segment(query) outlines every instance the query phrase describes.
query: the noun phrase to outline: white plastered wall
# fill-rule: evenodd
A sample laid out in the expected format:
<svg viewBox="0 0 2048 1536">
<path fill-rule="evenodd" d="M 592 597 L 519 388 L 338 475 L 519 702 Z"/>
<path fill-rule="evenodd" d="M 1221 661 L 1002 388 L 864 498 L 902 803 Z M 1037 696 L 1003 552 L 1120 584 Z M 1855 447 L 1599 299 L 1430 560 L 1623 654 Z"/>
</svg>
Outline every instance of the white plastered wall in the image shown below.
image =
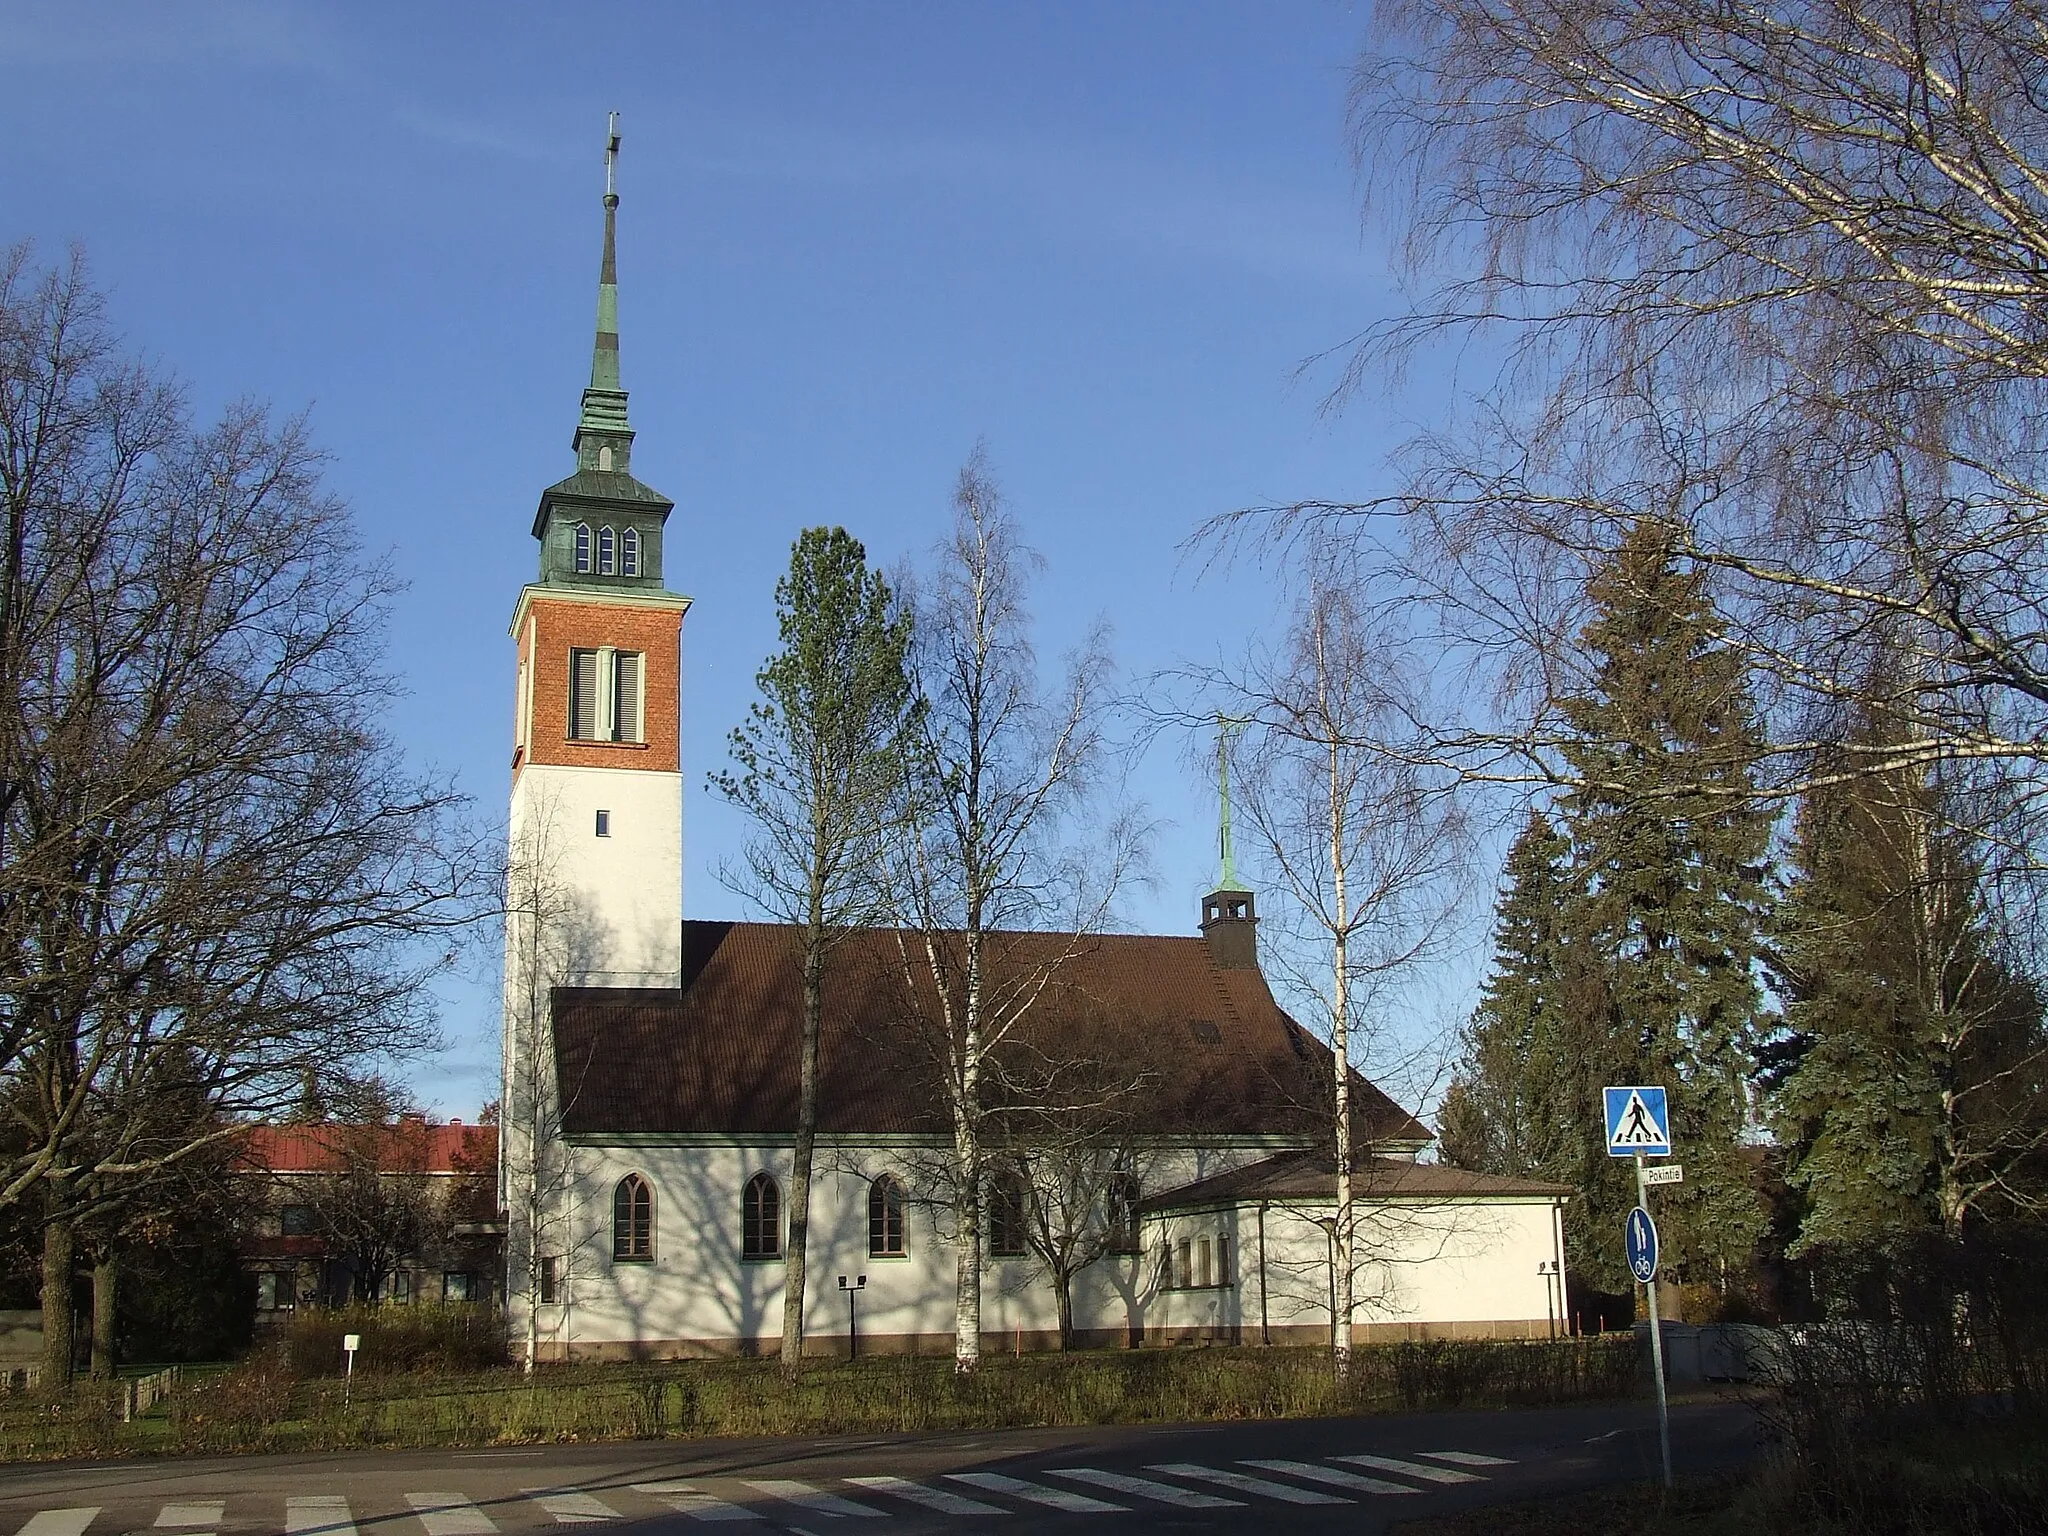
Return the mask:
<svg viewBox="0 0 2048 1536">
<path fill-rule="evenodd" d="M 741 1255 L 740 1199 L 746 1180 L 765 1170 L 787 1191 L 791 1158 L 788 1142 L 735 1140 L 575 1146 L 575 1176 L 557 1221 L 564 1300 L 539 1310 L 543 1354 L 723 1353 L 772 1348 L 780 1333 L 784 1270 L 781 1260 L 749 1261 Z M 918 1199 L 919 1170 L 933 1152 L 909 1146 L 841 1143 L 820 1146 L 812 1193 L 805 1335 L 814 1342 L 845 1339 L 849 1320 L 839 1275 L 868 1277 L 858 1302 L 860 1335 L 879 1348 L 951 1348 L 954 1300 L 954 1251 L 943 1212 Z M 1159 1326 L 1157 1256 L 1149 1252 L 1105 1258 L 1077 1277 L 1074 1290 L 1076 1326 L 1097 1335 L 1121 1338 Z M 1043 1343 L 1058 1331 L 1057 1298 L 1041 1267 L 1030 1258 L 989 1258 L 983 1276 L 983 1331 L 990 1344 L 1019 1335 L 1028 1347 Z M 612 1192 L 629 1172 L 649 1180 L 655 1200 L 654 1256 L 650 1263 L 614 1263 L 611 1254 Z M 1168 1189 L 1272 1154 L 1267 1145 L 1167 1148 L 1149 1156 L 1140 1172 L 1146 1189 Z M 868 1252 L 868 1184 L 882 1172 L 895 1172 L 913 1192 L 905 1210 L 905 1256 L 874 1256 Z M 512 1295 L 513 1337 L 524 1337 L 524 1298 Z"/>
<path fill-rule="evenodd" d="M 1362 1340 L 1392 1336 L 1541 1336 L 1559 1309 L 1554 1282 L 1543 1270 L 1557 1255 L 1554 1202 L 1541 1197 L 1360 1201 L 1354 1288 L 1356 1334 Z M 1329 1202 L 1297 1205 L 1274 1201 L 1262 1211 L 1256 1203 L 1166 1216 L 1158 1221 L 1156 1243 L 1226 1233 L 1231 1237 L 1235 1275 L 1231 1293 L 1171 1290 L 1161 1296 L 1160 1321 L 1168 1329 L 1237 1324 L 1249 1342 L 1269 1327 L 1278 1340 L 1328 1332 L 1332 1270 L 1329 1240 L 1322 1224 L 1332 1211 Z"/>
<path fill-rule="evenodd" d="M 515 780 L 510 811 L 515 859 L 523 848 L 546 866 L 545 879 L 559 894 L 551 919 L 560 929 L 565 971 L 556 984 L 625 987 L 674 987 L 680 984 L 682 905 L 682 775 L 671 772 L 527 764 Z M 597 834 L 598 812 L 607 812 L 608 834 Z"/>
</svg>

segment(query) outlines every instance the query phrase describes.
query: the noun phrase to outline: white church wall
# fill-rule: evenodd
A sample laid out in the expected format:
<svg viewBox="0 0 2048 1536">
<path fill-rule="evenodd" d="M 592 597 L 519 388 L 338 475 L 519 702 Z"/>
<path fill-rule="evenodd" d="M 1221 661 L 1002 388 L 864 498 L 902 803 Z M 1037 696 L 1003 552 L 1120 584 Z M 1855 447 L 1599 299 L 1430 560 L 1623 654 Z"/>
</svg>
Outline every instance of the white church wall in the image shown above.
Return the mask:
<svg viewBox="0 0 2048 1536">
<path fill-rule="evenodd" d="M 772 1352 L 781 1332 L 784 1268 L 781 1259 L 747 1260 L 741 1253 L 741 1191 L 754 1173 L 770 1172 L 784 1195 L 784 1233 L 792 1152 L 785 1141 L 576 1146 L 574 1177 L 557 1220 L 562 1300 L 538 1309 L 542 1358 Z M 813 1173 L 805 1333 L 814 1351 L 843 1349 L 849 1320 L 838 1276 L 868 1277 L 856 1304 L 863 1346 L 881 1350 L 950 1350 L 954 1323 L 955 1257 L 946 1216 L 918 1187 L 932 1150 L 905 1145 L 821 1145 Z M 1177 1328 L 1233 1326 L 1222 1297 L 1161 1297 L 1152 1253 L 1108 1256 L 1075 1278 L 1075 1320 L 1088 1342 L 1109 1343 L 1156 1336 L 1164 1318 Z M 1057 1295 L 1039 1263 L 1029 1258 L 987 1258 L 982 1282 L 985 1347 L 1042 1347 L 1058 1337 Z M 612 1203 L 617 1183 L 631 1173 L 648 1179 L 654 1193 L 654 1256 L 644 1264 L 612 1259 Z M 1265 1146 L 1166 1149 L 1147 1157 L 1139 1172 L 1148 1191 L 1174 1187 L 1270 1154 Z M 868 1252 L 868 1195 L 873 1177 L 894 1172 L 912 1193 L 905 1206 L 905 1253 L 899 1257 Z M 524 1298 L 512 1295 L 512 1337 L 524 1337 Z"/>
<path fill-rule="evenodd" d="M 1355 1277 L 1355 1337 L 1361 1342 L 1401 1338 L 1547 1337 L 1558 1305 L 1553 1282 L 1540 1267 L 1555 1260 L 1554 1206 L 1547 1200 L 1378 1201 L 1361 1205 Z M 1160 1222 L 1161 1242 L 1199 1231 L 1232 1230 L 1236 1266 L 1235 1297 L 1244 1338 L 1257 1339 L 1264 1329 L 1278 1342 L 1327 1338 L 1331 1302 L 1330 1244 L 1322 1224 L 1331 1208 L 1327 1202 L 1300 1206 L 1272 1204 L 1263 1213 L 1264 1243 L 1259 1241 L 1260 1211 L 1253 1205 Z"/>
<path fill-rule="evenodd" d="M 674 987 L 680 984 L 682 916 L 682 776 L 677 773 L 527 763 L 515 779 L 510 811 L 516 859 L 524 847 L 547 866 L 542 876 L 558 894 L 549 920 L 559 926 L 567 963 L 558 984 L 630 987 Z M 606 823 L 602 836 L 598 829 L 600 811 Z"/>
</svg>

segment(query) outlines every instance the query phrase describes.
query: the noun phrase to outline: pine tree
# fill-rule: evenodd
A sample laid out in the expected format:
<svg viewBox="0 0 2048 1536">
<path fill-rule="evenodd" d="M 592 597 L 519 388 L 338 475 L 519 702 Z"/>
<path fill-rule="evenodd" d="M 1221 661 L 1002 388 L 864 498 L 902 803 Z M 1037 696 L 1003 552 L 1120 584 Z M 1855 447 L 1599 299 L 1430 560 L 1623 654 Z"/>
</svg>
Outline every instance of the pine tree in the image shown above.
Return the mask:
<svg viewBox="0 0 2048 1536">
<path fill-rule="evenodd" d="M 1758 976 L 1771 815 L 1759 806 L 1752 776 L 1758 745 L 1741 656 L 1719 642 L 1718 619 L 1701 572 L 1679 567 L 1669 525 L 1647 516 L 1633 526 L 1587 589 L 1597 612 L 1580 637 L 1595 665 L 1593 689 L 1564 705 L 1572 736 L 1562 750 L 1573 782 L 1560 807 L 1571 844 L 1571 884 L 1561 924 L 1565 950 L 1579 957 L 1580 975 L 1564 1000 L 1571 1035 L 1586 1043 L 1575 1077 L 1588 1099 L 1572 1106 L 1585 1149 L 1579 1269 L 1610 1285 L 1625 1283 L 1619 1232 L 1635 1192 L 1626 1163 L 1604 1157 L 1596 1080 L 1664 1084 L 1671 1092 L 1672 1132 L 1686 1168 L 1686 1183 L 1659 1200 L 1667 1264 L 1704 1279 L 1746 1262 L 1763 1220 L 1743 1142 L 1748 1125 L 1748 1079 L 1764 1016 Z"/>
<path fill-rule="evenodd" d="M 711 786 L 749 815 L 756 827 L 741 870 L 725 870 L 727 880 L 793 929 L 801 972 L 804 1010 L 799 1063 L 799 1105 L 788 1203 L 782 1362 L 786 1374 L 801 1370 L 809 1208 L 818 1113 L 819 1045 L 828 965 L 834 948 L 850 931 L 878 919 L 887 905 L 877 873 L 897 805 L 904 744 L 919 707 L 907 666 L 912 624 L 882 576 L 868 568 L 864 546 L 843 529 L 816 527 L 802 531 L 775 591 L 782 647 L 757 674 L 760 697 L 728 741 L 736 770 L 711 775 Z"/>
<path fill-rule="evenodd" d="M 2039 1204 L 2048 1121 L 2042 1098 L 2048 1055 L 2039 992 L 2003 962 L 1956 802 L 1916 771 L 1828 784 L 1806 797 L 1795 825 L 1791 880 L 1780 912 L 1779 981 L 1787 995 L 1784 1079 L 1773 1096 L 1773 1126 L 1789 1155 L 1789 1178 L 1805 1204 L 1795 1252 L 1870 1247 L 1933 1232 L 1959 1237 L 1967 1224 Z"/>
</svg>

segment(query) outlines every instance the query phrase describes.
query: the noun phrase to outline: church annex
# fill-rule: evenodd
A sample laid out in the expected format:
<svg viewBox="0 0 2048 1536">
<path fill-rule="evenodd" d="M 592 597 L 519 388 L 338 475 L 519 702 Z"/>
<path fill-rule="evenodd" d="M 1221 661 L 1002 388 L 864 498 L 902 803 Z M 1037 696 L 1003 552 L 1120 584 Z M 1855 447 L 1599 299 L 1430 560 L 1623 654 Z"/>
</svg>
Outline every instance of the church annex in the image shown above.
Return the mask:
<svg viewBox="0 0 2048 1536">
<path fill-rule="evenodd" d="M 540 572 L 513 607 L 516 665 L 501 1170 L 511 1333 L 547 1359 L 767 1353 L 779 1347 L 786 1187 L 796 1120 L 800 990 L 794 936 L 771 924 L 682 919 L 681 630 L 692 600 L 671 589 L 664 534 L 675 504 L 635 478 L 617 326 L 615 133 L 608 156 L 596 345 L 573 441 L 574 473 L 542 492 L 532 526 Z M 1029 1047 L 1046 1059 L 1138 1063 L 1142 1094 L 1120 1122 L 1102 1218 L 1113 1240 L 1072 1282 L 1073 1321 L 1082 1342 L 1133 1346 L 1182 1341 L 1327 1342 L 1335 1175 L 1324 1147 L 1329 1053 L 1277 1004 L 1259 968 L 1253 896 L 1225 889 L 1204 898 L 1199 931 L 1183 935 L 999 935 L 994 952 L 1024 966 L 1047 946 L 1076 947 L 1026 1021 Z M 907 1020 L 920 1006 L 893 931 L 857 933 L 834 957 L 821 1045 L 819 1147 L 811 1210 L 806 1347 L 840 1354 L 856 1321 L 862 1350 L 951 1352 L 955 1250 L 928 1176 L 946 1136 L 945 1114 Z M 1546 1336 L 1563 1315 L 1562 1187 L 1486 1177 L 1417 1162 L 1431 1136 L 1413 1116 L 1360 1078 L 1354 1090 L 1362 1210 L 1356 1338 Z M 991 1191 L 983 1289 L 984 1348 L 1040 1348 L 1058 1340 L 1057 1292 L 1023 1237 L 1013 1201 Z"/>
</svg>

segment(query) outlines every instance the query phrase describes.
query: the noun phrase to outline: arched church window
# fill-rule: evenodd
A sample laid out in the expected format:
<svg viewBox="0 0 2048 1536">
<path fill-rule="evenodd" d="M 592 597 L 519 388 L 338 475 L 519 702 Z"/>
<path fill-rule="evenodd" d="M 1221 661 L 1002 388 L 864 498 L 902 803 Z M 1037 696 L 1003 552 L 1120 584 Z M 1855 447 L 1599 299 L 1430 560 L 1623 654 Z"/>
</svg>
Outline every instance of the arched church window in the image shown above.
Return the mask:
<svg viewBox="0 0 2048 1536">
<path fill-rule="evenodd" d="M 780 1256 L 780 1190 L 775 1180 L 769 1173 L 761 1172 L 753 1176 L 744 1187 L 742 1194 L 742 1257 L 746 1259 L 768 1259 Z"/>
<path fill-rule="evenodd" d="M 637 528 L 627 527 L 621 534 L 621 553 L 620 566 L 621 574 L 628 576 L 636 576 L 640 574 L 640 534 Z"/>
<path fill-rule="evenodd" d="M 613 467 L 613 451 L 610 445 L 600 445 L 597 455 L 597 468 L 601 471 L 611 471 Z"/>
<path fill-rule="evenodd" d="M 1021 1257 L 1026 1251 L 1027 1193 L 1022 1178 L 1014 1172 L 1007 1171 L 994 1177 L 990 1182 L 988 1225 L 989 1252 L 992 1257 Z"/>
<path fill-rule="evenodd" d="M 608 575 L 615 574 L 615 531 L 610 526 L 599 528 L 597 543 L 597 573 Z"/>
<path fill-rule="evenodd" d="M 589 573 L 592 567 L 591 527 L 586 523 L 578 523 L 574 533 L 574 556 L 575 570 L 580 573 Z"/>
<path fill-rule="evenodd" d="M 868 1204 L 870 1256 L 901 1256 L 905 1254 L 903 1215 L 903 1188 L 894 1175 L 884 1174 L 871 1183 Z"/>
<path fill-rule="evenodd" d="M 652 1188 L 639 1174 L 627 1174 L 615 1187 L 613 1222 L 614 1262 L 646 1263 L 652 1261 L 653 1215 Z"/>
</svg>

